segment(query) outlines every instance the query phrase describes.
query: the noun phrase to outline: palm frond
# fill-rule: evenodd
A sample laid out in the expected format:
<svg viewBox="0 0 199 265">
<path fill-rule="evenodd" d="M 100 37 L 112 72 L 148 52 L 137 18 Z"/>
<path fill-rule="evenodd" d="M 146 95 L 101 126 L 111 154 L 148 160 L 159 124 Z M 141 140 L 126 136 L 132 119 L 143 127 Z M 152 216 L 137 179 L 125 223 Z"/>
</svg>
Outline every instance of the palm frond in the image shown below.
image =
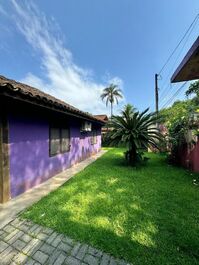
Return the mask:
<svg viewBox="0 0 199 265">
<path fill-rule="evenodd" d="M 110 141 L 116 143 L 122 143 L 130 146 L 130 148 L 134 148 L 137 150 L 142 148 L 146 148 L 151 145 L 157 147 L 159 142 L 162 140 L 162 135 L 156 125 L 157 118 L 155 113 L 148 113 L 149 109 L 147 109 L 140 113 L 134 109 L 133 112 L 130 106 L 126 106 L 124 110 L 122 111 L 121 116 L 113 116 L 109 126 L 112 128 L 112 132 L 110 132 Z"/>
</svg>

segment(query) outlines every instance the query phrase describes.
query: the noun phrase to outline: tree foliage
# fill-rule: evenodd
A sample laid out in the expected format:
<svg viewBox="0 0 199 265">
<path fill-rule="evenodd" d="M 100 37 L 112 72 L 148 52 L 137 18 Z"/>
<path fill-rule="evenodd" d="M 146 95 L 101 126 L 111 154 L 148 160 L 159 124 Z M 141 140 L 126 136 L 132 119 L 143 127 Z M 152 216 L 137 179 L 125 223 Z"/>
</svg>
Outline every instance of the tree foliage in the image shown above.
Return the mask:
<svg viewBox="0 0 199 265">
<path fill-rule="evenodd" d="M 197 97 L 199 98 L 199 80 L 197 81 L 196 81 L 190 85 L 188 89 L 185 94 L 187 95 L 185 96 L 188 96 L 193 94 Z"/>
<path fill-rule="evenodd" d="M 171 128 L 169 127 L 176 122 L 184 118 L 184 117 L 188 117 L 193 110 L 194 112 L 195 107 L 192 103 L 192 101 L 190 100 L 187 100 L 183 101 L 176 101 L 171 107 L 163 109 L 160 111 L 160 115 L 162 116 L 163 121 L 167 127 L 167 128 Z"/>
<path fill-rule="evenodd" d="M 161 110 L 160 113 L 162 115 L 164 123 L 168 129 L 168 138 L 172 148 L 172 153 L 174 153 L 181 147 L 185 144 L 186 144 L 186 136 L 189 130 L 194 128 L 192 121 L 192 118 L 194 114 L 198 111 L 199 95 L 199 81 L 195 81 L 197 82 L 192 83 L 189 87 L 185 94 L 188 96 L 193 94 L 196 96 L 191 99 L 189 99 L 182 101 L 176 101 L 171 107 L 164 109 Z"/>
<path fill-rule="evenodd" d="M 173 103 L 173 104 L 171 107 L 167 108 L 161 110 L 160 113 L 163 118 L 164 122 L 169 129 L 173 124 L 180 121 L 181 120 L 185 120 L 189 118 L 191 114 L 195 112 L 198 108 L 199 102 L 199 80 L 190 85 L 187 91 L 185 92 L 186 96 L 192 95 L 192 94 L 196 96 L 194 98 L 181 101 L 179 100 Z"/>
</svg>

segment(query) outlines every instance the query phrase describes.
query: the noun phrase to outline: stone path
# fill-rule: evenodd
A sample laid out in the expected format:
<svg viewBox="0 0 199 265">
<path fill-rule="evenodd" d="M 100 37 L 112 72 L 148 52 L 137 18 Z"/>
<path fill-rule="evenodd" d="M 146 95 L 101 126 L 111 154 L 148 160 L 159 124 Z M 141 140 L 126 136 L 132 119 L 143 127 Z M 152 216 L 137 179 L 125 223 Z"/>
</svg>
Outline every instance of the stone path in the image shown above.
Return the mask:
<svg viewBox="0 0 199 265">
<path fill-rule="evenodd" d="M 54 264 L 55 265 L 129 265 L 125 261 L 114 259 L 112 256 L 85 244 L 79 243 L 64 235 L 59 234 L 51 229 L 40 226 L 30 221 L 16 218 L 4 227 L 0 229 L 0 265 L 24 265 L 22 264 L 31 265 L 39 265 L 43 264 L 48 265 Z"/>
<path fill-rule="evenodd" d="M 76 174 L 92 163 L 96 160 L 106 152 L 106 150 L 101 150 L 101 151 L 94 155 L 77 164 L 53 177 L 41 184 L 33 188 L 19 196 L 15 198 L 4 204 L 0 204 L 0 229 L 16 217 L 19 212 L 20 212 L 31 205 L 39 200 L 50 192 L 56 189 Z"/>
</svg>

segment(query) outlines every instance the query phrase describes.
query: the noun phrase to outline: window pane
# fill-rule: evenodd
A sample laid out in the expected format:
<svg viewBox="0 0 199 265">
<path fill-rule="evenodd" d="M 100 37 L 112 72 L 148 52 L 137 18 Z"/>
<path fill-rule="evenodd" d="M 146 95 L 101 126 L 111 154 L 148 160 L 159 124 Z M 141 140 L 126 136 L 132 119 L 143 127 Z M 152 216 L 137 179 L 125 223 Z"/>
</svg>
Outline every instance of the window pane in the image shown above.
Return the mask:
<svg viewBox="0 0 199 265">
<path fill-rule="evenodd" d="M 95 131 L 93 131 L 91 137 L 91 143 L 92 145 L 97 143 L 97 132 Z"/>
<path fill-rule="evenodd" d="M 50 154 L 53 155 L 58 154 L 60 151 L 60 132 L 59 128 L 53 128 L 53 126 L 50 130 Z"/>
<path fill-rule="evenodd" d="M 66 129 L 61 129 L 61 150 L 62 152 L 66 152 L 70 150 L 70 136 L 69 129 L 64 128 Z"/>
<path fill-rule="evenodd" d="M 92 131 L 91 136 L 91 144 L 93 145 L 94 144 L 93 133 Z"/>
<path fill-rule="evenodd" d="M 97 144 L 97 131 L 95 131 L 95 136 L 94 143 Z"/>
</svg>

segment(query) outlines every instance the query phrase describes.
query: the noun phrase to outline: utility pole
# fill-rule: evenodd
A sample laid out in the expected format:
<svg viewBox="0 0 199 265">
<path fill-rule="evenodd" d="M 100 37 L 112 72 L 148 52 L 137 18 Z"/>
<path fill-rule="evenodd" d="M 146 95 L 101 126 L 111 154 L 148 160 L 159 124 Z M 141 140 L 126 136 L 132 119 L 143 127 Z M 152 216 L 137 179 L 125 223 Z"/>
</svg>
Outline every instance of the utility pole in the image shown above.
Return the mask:
<svg viewBox="0 0 199 265">
<path fill-rule="evenodd" d="M 159 108 L 159 98 L 158 83 L 158 74 L 155 74 L 155 99 L 156 113 L 158 116 Z"/>
</svg>

